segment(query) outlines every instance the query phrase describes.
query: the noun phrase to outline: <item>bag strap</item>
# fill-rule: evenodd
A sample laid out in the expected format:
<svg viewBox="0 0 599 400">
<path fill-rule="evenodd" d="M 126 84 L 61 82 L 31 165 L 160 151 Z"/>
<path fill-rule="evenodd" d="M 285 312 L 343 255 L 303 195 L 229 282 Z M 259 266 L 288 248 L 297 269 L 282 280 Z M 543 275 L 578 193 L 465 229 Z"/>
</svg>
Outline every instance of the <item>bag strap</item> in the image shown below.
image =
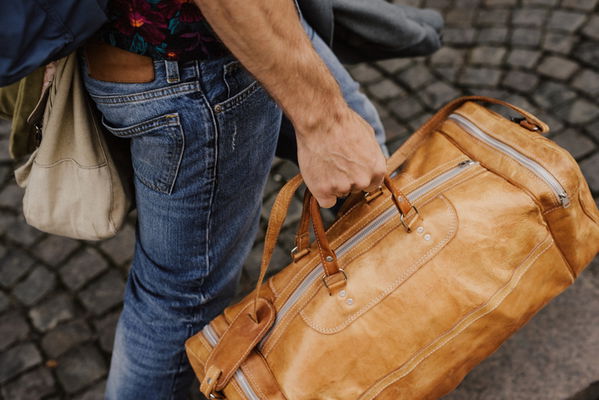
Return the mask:
<svg viewBox="0 0 599 400">
<path fill-rule="evenodd" d="M 518 107 L 504 101 L 484 96 L 465 96 L 456 99 L 447 104 L 433 116 L 413 134 L 410 137 L 387 161 L 387 171 L 390 175 L 401 166 L 405 161 L 425 140 L 446 118 L 458 108 L 467 102 L 472 101 L 479 101 L 501 105 L 511 109 L 522 115 L 524 119 L 519 121 L 520 125 L 529 130 L 538 132 L 542 134 L 549 132 L 549 128 L 545 123 L 526 111 Z"/>
</svg>

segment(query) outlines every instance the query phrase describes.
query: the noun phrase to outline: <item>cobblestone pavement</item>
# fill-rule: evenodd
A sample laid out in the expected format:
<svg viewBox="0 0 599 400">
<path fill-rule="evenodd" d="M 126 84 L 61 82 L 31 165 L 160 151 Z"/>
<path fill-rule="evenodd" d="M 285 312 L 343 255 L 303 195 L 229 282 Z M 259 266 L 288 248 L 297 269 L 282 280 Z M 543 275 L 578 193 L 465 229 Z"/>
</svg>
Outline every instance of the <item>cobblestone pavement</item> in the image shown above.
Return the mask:
<svg viewBox="0 0 599 400">
<path fill-rule="evenodd" d="M 553 130 L 552 138 L 569 150 L 580 163 L 596 198 L 599 193 L 599 0 L 412 0 L 409 4 L 442 10 L 446 18 L 445 47 L 429 59 L 397 60 L 353 66 L 351 71 L 377 106 L 388 130 L 389 147 L 396 149 L 405 137 L 444 103 L 462 94 L 483 94 L 505 99 L 532 111 L 549 123 Z M 5 400 L 66 399 L 90 400 L 102 398 L 115 326 L 119 313 L 126 274 L 131 260 L 134 238 L 134 215 L 117 238 L 97 243 L 77 241 L 47 235 L 27 226 L 21 215 L 22 192 L 12 180 L 12 164 L 7 155 L 6 125 L 2 125 L 0 137 L 0 395 Z M 586 400 L 599 398 L 599 364 L 599 260 L 593 264 L 576 284 L 545 309 L 528 325 L 472 373 L 448 399 Z M 298 171 L 289 163 L 277 161 L 266 189 L 262 225 L 263 229 L 275 192 Z M 292 241 L 294 224 L 300 216 L 299 197 L 294 205 L 274 257 L 274 265 L 286 265 Z M 262 229 L 246 264 L 240 291 L 248 290 L 255 278 L 261 252 Z"/>
</svg>

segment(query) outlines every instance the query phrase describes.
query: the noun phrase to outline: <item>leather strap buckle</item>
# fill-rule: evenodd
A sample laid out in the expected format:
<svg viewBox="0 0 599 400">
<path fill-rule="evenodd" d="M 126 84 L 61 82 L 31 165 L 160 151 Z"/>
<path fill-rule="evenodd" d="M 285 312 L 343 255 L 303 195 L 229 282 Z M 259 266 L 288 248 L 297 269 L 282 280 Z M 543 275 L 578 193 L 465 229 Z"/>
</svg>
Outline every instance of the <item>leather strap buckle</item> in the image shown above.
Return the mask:
<svg viewBox="0 0 599 400">
<path fill-rule="evenodd" d="M 416 221 L 420 218 L 420 214 L 416 206 L 412 205 L 412 210 L 413 208 L 414 212 L 410 220 L 406 221 L 406 215 L 408 214 L 400 214 L 400 220 L 402 225 L 406 231 L 408 233 L 412 232 L 412 227 Z"/>
<path fill-rule="evenodd" d="M 383 192 L 382 186 L 379 186 L 375 191 L 371 192 L 365 192 L 364 194 L 364 198 L 367 203 L 369 203 L 373 200 L 377 198 L 384 193 Z"/>
<path fill-rule="evenodd" d="M 333 295 L 336 291 L 342 288 L 346 285 L 348 278 L 347 274 L 344 270 L 340 268 L 335 274 L 331 275 L 323 275 L 322 280 L 329 293 L 329 295 Z"/>
<path fill-rule="evenodd" d="M 299 260 L 308 254 L 309 254 L 310 250 L 309 248 L 306 248 L 301 251 L 298 252 L 298 248 L 296 245 L 291 251 L 291 256 L 294 263 L 298 262 Z"/>
</svg>

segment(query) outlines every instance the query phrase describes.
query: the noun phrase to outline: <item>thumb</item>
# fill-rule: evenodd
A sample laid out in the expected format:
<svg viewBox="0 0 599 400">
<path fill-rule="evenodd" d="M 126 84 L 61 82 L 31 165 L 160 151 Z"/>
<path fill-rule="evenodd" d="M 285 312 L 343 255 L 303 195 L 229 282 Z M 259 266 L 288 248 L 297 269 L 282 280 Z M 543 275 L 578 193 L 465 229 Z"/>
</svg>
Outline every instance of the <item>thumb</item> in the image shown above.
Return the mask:
<svg viewBox="0 0 599 400">
<path fill-rule="evenodd" d="M 336 203 L 337 199 L 337 197 L 329 195 L 314 195 L 317 201 L 321 208 L 329 208 L 333 207 Z"/>
</svg>

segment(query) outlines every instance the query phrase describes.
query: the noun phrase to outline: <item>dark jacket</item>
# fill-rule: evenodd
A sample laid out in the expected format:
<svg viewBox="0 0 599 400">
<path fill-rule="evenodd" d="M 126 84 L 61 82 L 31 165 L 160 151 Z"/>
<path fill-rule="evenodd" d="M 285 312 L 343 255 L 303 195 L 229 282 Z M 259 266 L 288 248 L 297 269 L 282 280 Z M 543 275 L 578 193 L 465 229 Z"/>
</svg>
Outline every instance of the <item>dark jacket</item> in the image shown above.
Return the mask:
<svg viewBox="0 0 599 400">
<path fill-rule="evenodd" d="M 384 0 L 298 0 L 303 16 L 315 30 L 329 45 L 340 60 L 345 63 L 368 62 L 392 58 L 420 56 L 432 54 L 442 46 L 441 32 L 443 25 L 443 18 L 437 11 L 417 8 L 389 3 Z"/>
<path fill-rule="evenodd" d="M 36 68 L 49 62 L 66 56 L 73 51 L 100 28 L 108 20 L 104 11 L 108 0 L 0 0 L 0 73 L 0 87 L 8 85 L 33 72 Z"/>
</svg>

